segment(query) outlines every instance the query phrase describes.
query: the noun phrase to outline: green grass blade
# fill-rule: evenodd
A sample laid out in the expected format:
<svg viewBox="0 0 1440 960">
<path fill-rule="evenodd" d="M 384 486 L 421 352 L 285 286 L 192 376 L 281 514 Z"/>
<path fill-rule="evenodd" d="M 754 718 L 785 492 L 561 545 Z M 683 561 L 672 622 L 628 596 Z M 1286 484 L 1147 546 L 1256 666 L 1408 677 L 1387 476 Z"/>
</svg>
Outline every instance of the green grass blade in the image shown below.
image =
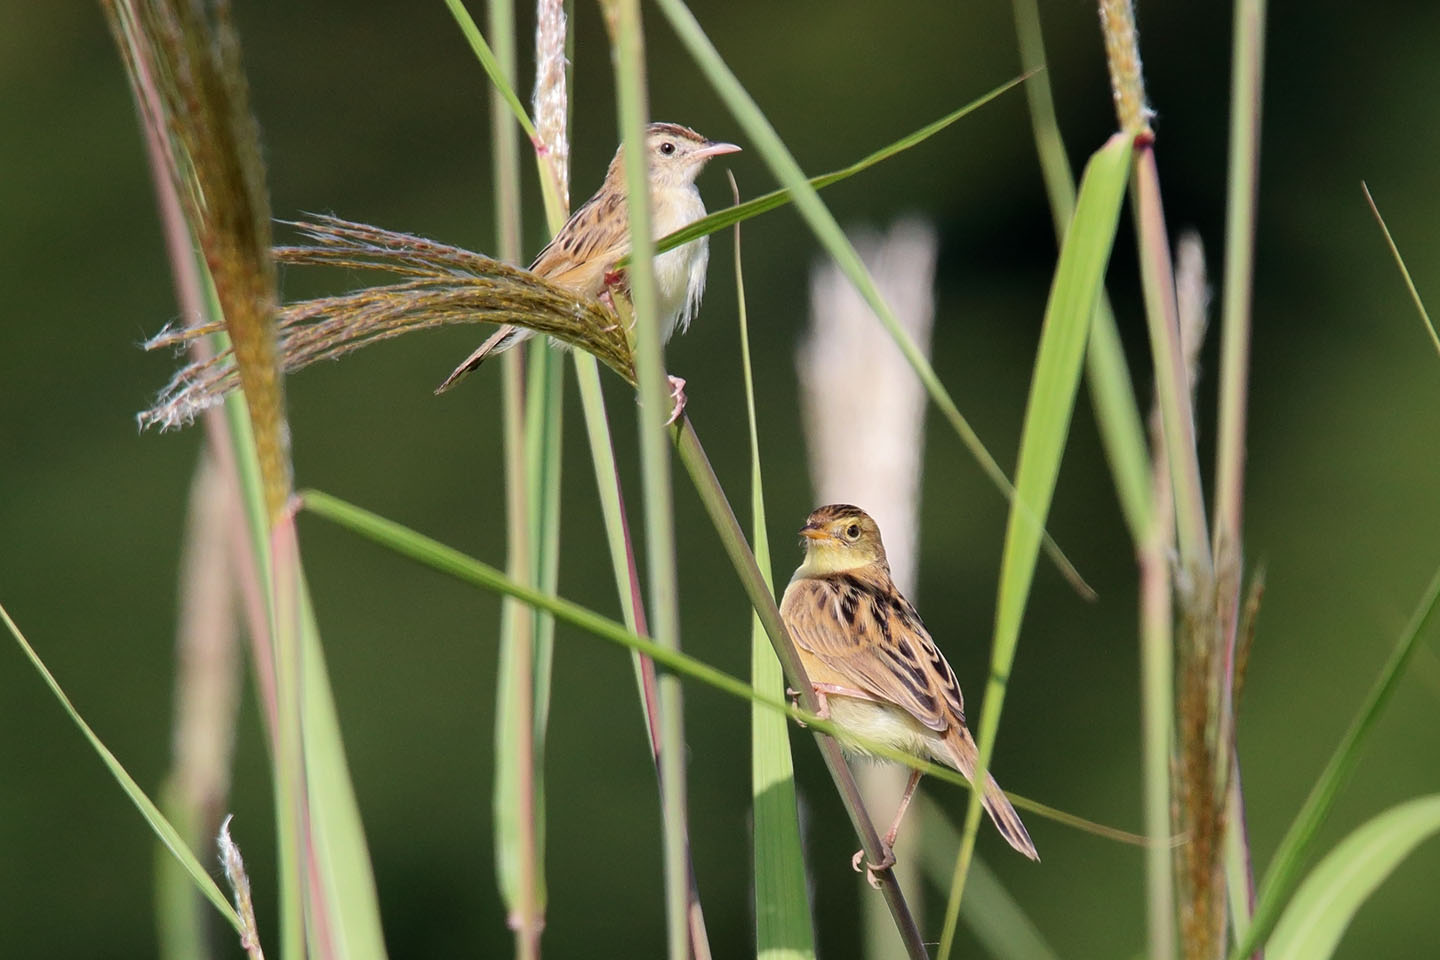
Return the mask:
<svg viewBox="0 0 1440 960">
<path fill-rule="evenodd" d="M 1083 176 L 1074 221 L 1062 246 L 1041 334 L 1020 444 L 1015 505 L 1009 515 L 1001 567 L 991 668 L 977 733 L 979 754 L 974 775 L 976 783 L 984 783 L 999 726 L 1001 710 L 1019 639 L 1020 627 L 1040 548 L 1042 527 L 1053 496 L 1073 408 L 1091 320 L 1098 304 L 1125 193 L 1132 143 L 1131 137 L 1117 133 L 1092 157 Z M 942 959 L 948 957 L 981 811 L 981 793 L 972 790 L 939 952 Z"/>
<path fill-rule="evenodd" d="M 353 787 L 317 623 L 303 572 L 297 565 L 300 636 L 300 652 L 303 659 L 302 694 L 305 782 L 309 797 L 311 857 L 320 876 L 333 952 L 328 955 L 355 960 L 383 960 L 386 954 L 377 893 L 358 803 Z"/>
<path fill-rule="evenodd" d="M 1 603 L 0 617 L 34 668 L 123 790 L 147 822 L 156 836 L 191 878 L 197 888 L 216 908 L 237 932 L 241 932 L 241 922 L 233 907 L 208 872 L 186 845 L 176 830 L 85 721 Z"/>
<path fill-rule="evenodd" d="M 1101 438 L 1112 473 L 1122 511 L 1136 543 L 1140 543 L 1148 529 L 1152 510 L 1149 457 L 1143 425 L 1111 306 L 1103 293 L 1087 350 L 1087 376 Z M 1058 243 L 1063 241 L 1075 207 L 1075 184 L 1054 109 L 1049 73 L 1042 73 L 1025 86 L 1034 137 Z M 1011 0 L 1022 66 L 1027 71 L 1039 71 L 1047 61 L 1036 0 Z"/>
<path fill-rule="evenodd" d="M 1136 401 L 1136 396 L 1113 312 L 1106 297 L 1102 296 L 1092 327 L 1086 358 L 1086 375 L 1097 424 L 1123 516 L 1135 542 L 1141 543 L 1154 520 L 1154 505 L 1151 484 L 1151 465 L 1142 421 Z"/>
<path fill-rule="evenodd" d="M 1362 180 L 1362 186 L 1367 202 L 1383 233 L 1387 244 L 1396 262 L 1411 298 L 1417 309 L 1437 352 L 1440 353 L 1440 337 L 1437 333 L 1436 328 L 1427 311 L 1396 244 L 1365 183 Z"/>
<path fill-rule="evenodd" d="M 315 489 L 301 493 L 303 508 L 423 565 L 461 581 L 509 596 L 593 635 L 647 655 L 666 668 L 691 677 L 730 695 L 763 703 L 795 719 L 801 719 L 826 732 L 834 727 L 792 707 L 787 701 L 758 695 L 749 685 L 701 661 L 640 636 L 619 623 L 571 601 L 549 595 L 511 579 L 498 570 L 394 522 Z M 944 779 L 944 768 L 936 768 L 932 772 Z M 904 755 L 894 750 L 896 760 Z"/>
<path fill-rule="evenodd" d="M 815 957 L 811 907 L 807 888 L 787 718 L 756 703 L 751 709 L 752 797 L 754 824 L 754 885 L 757 956 L 763 960 L 802 960 Z M 766 529 L 766 517 L 741 250 L 740 229 L 735 227 L 735 269 L 743 375 L 745 385 L 751 461 L 752 536 L 756 561 L 772 593 L 771 562 Z M 757 613 L 753 618 L 751 644 L 751 682 L 757 692 L 776 698 L 784 697 L 785 681 L 782 669 Z"/>
<path fill-rule="evenodd" d="M 493 84 L 505 100 L 523 130 L 534 140 L 536 130 L 523 105 L 515 93 L 490 46 L 485 40 L 478 27 L 460 0 L 445 0 L 446 4 Z"/>
<path fill-rule="evenodd" d="M 317 948 L 316 935 L 328 936 L 328 903 L 308 841 L 314 811 L 305 784 L 304 730 L 302 685 L 303 653 L 300 645 L 299 568 L 293 525 L 283 517 L 277 531 L 285 536 L 267 540 L 270 577 L 266 587 L 273 654 L 276 719 L 272 758 L 272 788 L 276 819 L 277 844 L 284 852 L 278 860 L 284 872 L 281 889 L 296 901 L 288 906 L 299 915 L 282 915 L 281 960 L 304 960 Z M 250 520 L 264 525 L 264 514 Z"/>
<path fill-rule="evenodd" d="M 538 395 L 526 408 L 537 412 L 539 422 L 528 432 L 539 438 L 531 473 L 534 483 L 530 500 L 538 512 L 533 538 L 536 548 L 534 582 L 546 593 L 555 594 L 558 586 L 561 518 L 560 487 L 561 482 L 565 356 L 560 350 L 536 347 L 540 358 L 541 376 L 531 378 Z M 544 871 L 538 867 L 545 863 L 545 793 L 544 760 L 549 713 L 555 624 L 553 617 L 538 613 L 534 619 L 532 719 L 536 875 L 535 886 L 539 915 L 543 918 L 548 897 Z"/>
<path fill-rule="evenodd" d="M 1030 71 L 999 86 L 956 110 L 843 168 L 808 179 L 810 187 L 817 191 L 860 173 L 923 142 L 1033 76 L 1036 71 Z M 657 254 L 793 202 L 795 193 L 786 187 L 709 214 L 703 218 L 663 237 L 655 244 Z"/>
<path fill-rule="evenodd" d="M 756 103 L 721 57 L 683 0 L 657 0 L 658 6 L 670 22 L 680 40 L 745 131 L 747 138 L 782 185 L 792 193 L 795 206 L 823 246 L 851 280 L 904 354 L 931 397 L 991 481 L 1015 504 L 1013 486 L 953 401 L 914 339 L 902 328 L 881 296 L 861 258 Z M 1081 595 L 1093 597 L 1093 593 L 1048 534 L 1044 534 L 1046 552 Z"/>
<path fill-rule="evenodd" d="M 972 863 L 967 895 L 962 904 L 960 916 L 991 956 L 1001 960 L 1058 960 L 1057 956 L 1022 907 L 1004 887 L 991 869 L 978 856 Z M 921 846 L 922 870 L 936 889 L 946 889 L 950 883 L 955 853 L 960 844 L 960 834 L 940 805 L 923 794 L 914 798 L 915 813 L 921 814 L 926 825 L 926 840 Z"/>
<path fill-rule="evenodd" d="M 697 659 L 665 647 L 630 630 L 622 624 L 568 600 L 553 596 L 513 580 L 494 568 L 408 528 L 318 490 L 305 490 L 301 495 L 301 507 L 442 574 L 514 598 L 593 635 L 649 656 L 662 666 L 706 684 L 729 695 L 759 703 L 810 726 L 816 732 L 833 736 L 838 732 L 834 725 L 794 706 L 786 700 L 759 693 L 749 685 Z M 1146 838 L 1084 819 L 1013 793 L 1007 793 L 1016 807 L 1088 833 L 1132 845 L 1144 845 Z M 869 753 L 917 769 L 935 779 L 968 789 L 969 781 L 951 768 L 922 761 L 878 741 L 853 737 Z M 765 618 L 780 623 L 772 596 Z"/>
<path fill-rule="evenodd" d="M 510 578 L 494 568 L 408 528 L 318 490 L 308 490 L 301 493 L 302 509 L 316 514 L 416 562 L 461 581 L 517 599 L 597 637 L 644 654 L 674 672 L 684 674 L 733 696 L 767 705 L 793 719 L 803 721 L 821 733 L 836 733 L 834 725 L 796 708 L 784 699 L 760 694 L 749 685 L 701 661 L 632 632 L 619 623 L 564 598 L 552 596 Z M 864 741 L 866 748 L 896 762 L 910 764 L 939 779 L 962 786 L 967 784 L 963 777 L 947 768 L 915 760 L 912 756 L 881 744 Z"/>
<path fill-rule="evenodd" d="M 1146 831 L 1151 839 L 1146 865 L 1147 935 L 1151 960 L 1167 960 L 1174 955 L 1175 917 L 1171 852 L 1157 841 L 1170 832 L 1170 751 L 1174 680 L 1169 582 L 1157 582 L 1159 571 L 1168 570 L 1168 559 L 1154 535 L 1155 511 L 1150 456 L 1145 431 L 1109 296 L 1102 294 L 1088 342 L 1086 379 L 1096 420 L 1122 512 L 1142 563 L 1141 672 L 1142 776 Z M 1076 187 L 1056 115 L 1048 71 L 1025 86 L 1035 144 L 1058 241 L 1062 243 L 1073 215 Z M 1034 69 L 1047 61 L 1037 0 L 1011 0 L 1022 69 Z"/>
<path fill-rule="evenodd" d="M 632 334 L 639 402 L 637 410 L 648 588 L 652 634 L 663 646 L 678 651 L 680 647 L 679 595 L 670 448 L 666 425 L 670 403 L 664 363 L 658 288 L 655 273 L 648 156 L 644 147 L 646 124 L 650 121 L 645 63 L 645 44 L 639 0 L 604 0 L 602 7 L 610 28 L 619 126 L 621 134 L 632 264 L 627 268 L 635 321 Z M 683 960 L 690 955 L 688 827 L 683 695 L 678 677 L 659 676 L 663 861 L 667 946 L 669 960 Z"/>
<path fill-rule="evenodd" d="M 1271 960 L 1326 960 L 1333 954 L 1356 911 L 1403 859 L 1419 844 L 1440 830 L 1440 793 L 1405 802 L 1377 816 L 1350 834 L 1307 877 L 1276 926 L 1265 955 Z"/>
<path fill-rule="evenodd" d="M 300 559 L 293 515 L 285 514 L 276 523 L 272 533 L 273 609 L 281 748 L 277 753 L 277 781 L 289 781 L 297 792 L 294 841 L 304 877 L 305 930 L 310 956 L 382 960 L 386 956 L 377 898 L 357 802 L 353 790 L 315 617 Z M 287 701 L 295 715 L 290 723 L 284 722 Z"/>
<path fill-rule="evenodd" d="M 1235 960 L 1248 956 L 1270 933 L 1311 852 L 1318 832 L 1333 806 L 1339 792 L 1358 762 L 1366 739 L 1392 695 L 1421 638 L 1440 613 L 1440 570 L 1437 570 L 1412 618 L 1401 634 L 1376 683 L 1345 734 L 1274 854 L 1260 886 L 1258 902 L 1246 936 L 1230 957 Z"/>
</svg>

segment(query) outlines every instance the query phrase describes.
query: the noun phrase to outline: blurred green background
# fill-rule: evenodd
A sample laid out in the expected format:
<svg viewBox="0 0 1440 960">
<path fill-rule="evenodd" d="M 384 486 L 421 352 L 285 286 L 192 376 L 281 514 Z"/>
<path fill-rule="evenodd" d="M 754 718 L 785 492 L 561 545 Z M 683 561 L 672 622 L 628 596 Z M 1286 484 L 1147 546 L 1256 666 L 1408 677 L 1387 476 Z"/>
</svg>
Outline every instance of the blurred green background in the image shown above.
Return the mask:
<svg viewBox="0 0 1440 960">
<path fill-rule="evenodd" d="M 1277 8 L 1270 25 L 1259 227 L 1247 525 L 1249 560 L 1266 564 L 1269 583 L 1239 725 L 1253 839 L 1262 868 L 1374 677 L 1440 557 L 1440 369 L 1359 191 L 1366 178 L 1433 309 L 1439 307 L 1440 5 L 1397 2 Z M 95 4 L 10 4 L 0 10 L 0 596 L 96 729 L 144 786 L 156 786 L 168 764 L 176 577 L 185 499 L 202 432 L 137 435 L 134 415 L 169 377 L 175 361 L 136 346 L 177 314 L 129 90 Z M 482 956 L 511 949 L 490 861 L 490 751 L 498 602 L 304 517 L 300 529 L 394 957 Z M 237 9 L 277 217 L 322 210 L 479 249 L 493 249 L 486 80 L 441 3 L 268 2 Z M 1054 248 L 1022 95 L 1016 91 L 924 146 L 824 195 L 843 223 L 881 225 L 906 212 L 930 217 L 942 233 L 934 365 L 1001 462 L 1011 465 Z M 1135 568 L 1085 401 L 1081 401 L 1050 527 L 1102 596 L 1088 606 L 1042 563 L 1010 689 L 995 769 L 1007 787 L 1088 817 L 1139 828 Z M 808 171 L 834 169 L 974 97 L 1018 72 L 1008 4 L 696 2 L 699 19 Z M 154 954 L 151 835 L 15 648 L 0 640 L 0 957 L 140 957 Z M 386 344 L 294 377 L 288 389 L 298 483 L 331 491 L 498 564 L 504 556 L 496 370 L 440 399 L 429 392 L 483 331 L 457 328 Z M 663 937 L 656 794 L 626 654 L 562 627 L 558 641 L 551 740 L 547 950 L 554 956 L 661 953 Z M 1140 23 L 1170 229 L 1196 226 L 1217 270 L 1223 224 L 1230 12 L 1211 4 L 1147 4 Z M 975 700 L 985 673 L 1004 505 L 942 422 L 930 420 L 918 606 Z M 792 362 L 816 245 L 791 210 L 746 226 L 746 263 L 777 578 L 799 560 L 791 535 L 811 506 Z M 979 849 L 1064 957 L 1127 957 L 1143 944 L 1142 853 L 1029 818 L 1044 864 L 1024 863 L 986 830 Z M 747 706 L 694 686 L 687 702 L 696 867 L 717 957 L 750 949 Z M 1391 803 L 1440 788 L 1440 646 L 1432 637 L 1403 683 L 1323 835 L 1324 848 Z M 717 242 L 701 321 L 668 351 L 670 369 L 689 377 L 690 412 L 735 503 L 748 496 L 730 245 Z M 735 674 L 748 670 L 748 610 L 683 474 L 676 474 L 686 648 Z M 795 739 L 822 955 L 853 957 L 860 883 L 845 862 L 855 842 L 807 735 Z M 1114 127 L 1093 4 L 1042 2 L 1059 114 L 1077 167 Z M 1346 957 L 1428 956 L 1440 938 L 1440 846 L 1430 843 L 1361 912 L 1341 948 Z M 563 594 L 609 613 L 616 607 L 574 390 L 567 408 Z M 577 11 L 574 196 L 590 193 L 615 145 L 609 60 L 593 5 Z M 270 787 L 252 694 L 245 691 L 231 810 L 273 936 Z M 727 140 L 742 134 L 649 9 L 652 112 Z M 1149 389 L 1128 226 L 1109 280 L 1141 389 Z M 632 505 L 638 490 L 629 397 L 606 374 Z M 1202 366 L 1200 442 L 1207 462 L 1213 442 L 1213 341 Z M 748 195 L 774 186 L 757 156 L 726 158 Z M 527 248 L 540 246 L 541 210 L 527 164 Z M 726 202 L 722 175 L 712 170 L 700 183 L 712 207 Z M 929 786 L 959 816 L 965 794 Z"/>
</svg>

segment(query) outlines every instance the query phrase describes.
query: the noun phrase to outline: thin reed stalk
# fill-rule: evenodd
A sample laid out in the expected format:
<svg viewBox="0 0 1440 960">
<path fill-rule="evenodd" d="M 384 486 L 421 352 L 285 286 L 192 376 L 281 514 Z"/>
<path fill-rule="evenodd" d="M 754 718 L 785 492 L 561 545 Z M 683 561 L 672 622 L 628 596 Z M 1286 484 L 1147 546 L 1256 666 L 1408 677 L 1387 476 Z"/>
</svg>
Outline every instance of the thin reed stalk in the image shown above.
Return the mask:
<svg viewBox="0 0 1440 960">
<path fill-rule="evenodd" d="M 652 634 L 663 647 L 680 649 L 679 601 L 669 447 L 665 429 L 668 401 L 653 264 L 654 244 L 651 220 L 648 156 L 644 148 L 645 126 L 649 122 L 645 69 L 645 50 L 639 0 L 606 0 L 603 5 L 611 40 L 621 138 L 623 144 L 630 243 L 629 287 L 634 313 L 635 364 L 639 398 L 638 417 Z M 679 677 L 663 675 L 659 678 L 664 842 L 663 846 L 668 953 L 671 960 L 685 960 L 690 951 L 688 912 L 690 882 L 686 837 L 687 817 L 683 697 Z"/>
<path fill-rule="evenodd" d="M 1366 201 L 1384 236 L 1387 246 L 1395 260 L 1410 297 L 1415 306 L 1428 335 L 1438 354 L 1440 354 L 1440 336 L 1420 296 L 1404 260 L 1366 183 L 1362 181 L 1361 185 Z"/>
<path fill-rule="evenodd" d="M 1133 192 L 1143 288 L 1175 509 L 1181 568 L 1176 588 L 1180 603 L 1176 664 L 1177 702 L 1176 824 L 1189 840 L 1176 857 L 1176 875 L 1181 895 L 1181 945 L 1186 958 L 1211 958 L 1224 955 L 1228 889 L 1237 929 L 1247 923 L 1250 907 L 1248 853 L 1242 840 L 1244 810 L 1233 730 L 1236 643 L 1240 602 L 1245 405 L 1249 343 L 1249 309 L 1258 147 L 1261 7 L 1244 4 L 1237 4 L 1232 107 L 1230 193 L 1220 394 L 1221 410 L 1213 543 L 1207 534 L 1195 440 L 1190 367 L 1186 312 L 1169 257 L 1156 163 L 1140 73 L 1132 7 L 1124 2 L 1102 2 L 1101 15 L 1120 125 L 1138 135 Z"/>
<path fill-rule="evenodd" d="M 1214 506 L 1213 552 L 1219 641 L 1222 646 L 1215 780 L 1227 785 L 1224 860 L 1232 882 L 1228 883 L 1230 918 L 1238 938 L 1254 910 L 1254 890 L 1238 756 L 1234 747 L 1235 689 L 1237 681 L 1237 641 L 1240 628 L 1244 563 L 1243 514 L 1256 217 L 1260 153 L 1261 110 L 1264 72 L 1265 0 L 1236 0 L 1234 8 L 1226 233 L 1221 318 L 1221 350 Z"/>
<path fill-rule="evenodd" d="M 536 798 L 539 754 L 535 740 L 535 673 L 537 612 L 509 598 L 502 602 L 495 703 L 493 822 L 497 880 L 508 911 L 507 922 L 515 937 L 515 956 L 521 960 L 537 960 L 545 917 L 542 904 L 543 862 L 538 836 L 543 813 Z M 506 517 L 506 572 L 518 582 L 536 586 L 541 507 L 537 501 L 538 483 L 528 441 L 538 420 L 526 379 L 526 350 L 513 350 L 502 356 L 502 408 Z M 522 252 L 519 140 L 498 86 L 490 86 L 492 184 L 499 259 L 520 265 Z M 488 26 L 497 71 L 514 85 L 517 55 L 514 6 L 511 0 L 495 0 L 488 4 Z"/>
</svg>

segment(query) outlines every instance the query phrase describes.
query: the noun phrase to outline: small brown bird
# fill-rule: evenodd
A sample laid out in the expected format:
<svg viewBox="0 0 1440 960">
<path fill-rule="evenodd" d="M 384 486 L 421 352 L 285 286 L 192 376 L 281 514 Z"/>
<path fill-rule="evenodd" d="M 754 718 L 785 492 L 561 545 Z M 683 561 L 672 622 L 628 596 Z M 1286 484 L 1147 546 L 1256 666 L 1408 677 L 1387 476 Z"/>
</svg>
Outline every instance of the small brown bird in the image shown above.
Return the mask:
<svg viewBox="0 0 1440 960">
<path fill-rule="evenodd" d="M 614 266 L 630 252 L 626 181 L 622 145 L 611 161 L 601 187 L 574 214 L 531 264 L 530 271 L 579 295 L 598 298 L 619 282 Z M 703 217 L 706 212 L 695 181 L 710 158 L 742 149 L 734 144 L 711 141 L 687 127 L 668 123 L 649 123 L 644 142 L 649 158 L 652 226 L 656 240 Z M 697 312 L 704 290 L 708 260 L 708 239 L 703 237 L 663 253 L 654 259 L 662 340 L 668 342 L 677 327 L 684 331 Z M 446 391 L 489 357 L 535 335 L 526 328 L 503 325 L 445 379 L 435 393 Z"/>
<path fill-rule="evenodd" d="M 912 755 L 950 765 L 972 781 L 978 750 L 965 724 L 962 695 L 956 677 L 913 608 L 893 583 L 878 527 L 863 510 L 845 503 L 816 508 L 800 531 L 807 555 L 792 577 L 782 599 L 781 611 L 821 705 L 821 716 L 854 733 Z M 1021 819 L 992 776 L 987 776 L 981 801 L 999 832 L 1013 848 L 1034 861 L 1039 857 Z M 869 865 L 870 875 L 895 863 L 891 849 L 921 773 L 913 770 L 893 823 L 884 838 L 885 862 Z M 850 754 L 866 755 L 862 746 L 841 741 Z M 852 861 L 859 870 L 863 849 Z"/>
</svg>

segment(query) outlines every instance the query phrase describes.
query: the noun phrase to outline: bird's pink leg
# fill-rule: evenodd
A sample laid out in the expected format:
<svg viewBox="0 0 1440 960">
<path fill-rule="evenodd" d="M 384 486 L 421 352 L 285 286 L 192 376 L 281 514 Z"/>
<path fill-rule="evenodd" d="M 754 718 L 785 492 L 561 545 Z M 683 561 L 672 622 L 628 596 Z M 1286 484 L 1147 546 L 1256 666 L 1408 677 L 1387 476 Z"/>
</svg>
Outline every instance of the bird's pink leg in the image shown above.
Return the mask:
<svg viewBox="0 0 1440 960">
<path fill-rule="evenodd" d="M 826 694 L 820 690 L 818 686 L 814 686 L 814 691 L 818 702 L 816 715 L 819 719 L 828 720 L 830 715 Z M 799 698 L 799 691 L 793 688 L 786 688 L 786 695 L 791 698 L 792 705 L 797 709 L 802 708 Z M 797 723 L 803 728 L 807 726 L 803 721 L 797 719 Z"/>
<path fill-rule="evenodd" d="M 687 400 L 684 390 L 686 383 L 684 379 L 671 375 L 667 375 L 671 388 L 670 396 L 673 403 L 672 411 L 666 422 L 666 426 L 672 425 L 678 421 L 686 406 Z"/>
<path fill-rule="evenodd" d="M 910 804 L 918 784 L 923 774 L 920 770 L 914 769 L 911 773 L 894 819 L 884 838 L 884 842 L 887 847 L 892 846 L 896 839 L 901 822 Z"/>
<path fill-rule="evenodd" d="M 864 863 L 868 883 L 874 888 L 879 888 L 879 881 L 875 873 L 891 868 L 896 861 L 893 852 L 893 847 L 902 821 L 923 773 L 913 769 L 902 797 L 895 817 L 889 829 L 881 840 L 881 844 L 884 855 L 881 864 Z M 865 852 L 862 847 L 852 858 L 852 867 L 858 872 L 861 868 Z"/>
</svg>

